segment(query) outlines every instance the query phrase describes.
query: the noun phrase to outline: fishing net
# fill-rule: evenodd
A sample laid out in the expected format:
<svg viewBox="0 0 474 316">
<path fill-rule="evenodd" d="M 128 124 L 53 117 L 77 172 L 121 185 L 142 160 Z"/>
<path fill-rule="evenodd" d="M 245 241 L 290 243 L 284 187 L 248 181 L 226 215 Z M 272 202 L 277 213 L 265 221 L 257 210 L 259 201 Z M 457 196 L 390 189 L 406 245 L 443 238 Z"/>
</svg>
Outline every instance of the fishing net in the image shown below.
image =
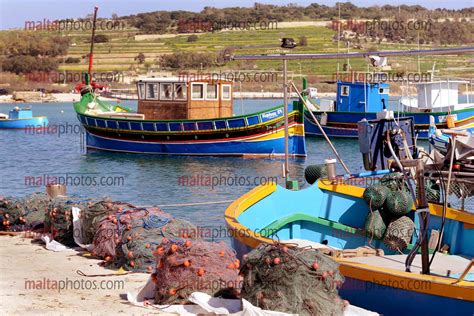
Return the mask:
<svg viewBox="0 0 474 316">
<path fill-rule="evenodd" d="M 386 200 L 386 199 L 390 192 L 390 190 L 388 187 L 380 185 L 374 185 L 376 186 L 371 186 L 367 188 L 364 192 L 363 197 L 366 202 L 371 208 L 372 209 L 378 209 L 383 206 Z"/>
<path fill-rule="evenodd" d="M 387 228 L 384 239 L 384 244 L 389 248 L 393 250 L 403 251 L 409 244 L 414 231 L 415 226 L 413 221 L 407 216 L 403 216 L 395 220 L 390 223 Z"/>
<path fill-rule="evenodd" d="M 2 231 L 15 231 L 19 225 L 23 225 L 25 222 L 24 217 L 25 213 L 21 204 L 21 201 L 15 198 L 11 197 L 0 197 L 0 211 L 1 225 L 0 227 Z"/>
<path fill-rule="evenodd" d="M 23 202 L 23 206 L 26 214 L 25 216 L 26 220 L 26 228 L 34 228 L 38 226 L 42 226 L 44 223 L 45 215 L 49 210 L 51 199 L 47 194 L 43 193 L 35 193 L 25 197 L 22 202 Z"/>
<path fill-rule="evenodd" d="M 305 178 L 308 183 L 311 184 L 315 183 L 316 181 L 322 177 L 327 177 L 327 169 L 326 165 L 322 164 L 318 165 L 310 165 L 305 168 Z"/>
<path fill-rule="evenodd" d="M 89 200 L 85 200 L 73 197 L 59 196 L 52 200 L 49 210 L 46 214 L 44 221 L 45 231 L 50 233 L 55 240 L 67 246 L 75 246 L 74 238 L 74 234 L 78 234 L 78 231 L 74 232 L 73 225 L 72 207 L 77 207 L 83 211 L 87 208 Z"/>
<path fill-rule="evenodd" d="M 188 303 L 188 297 L 195 291 L 205 292 L 214 297 L 235 298 L 240 288 L 241 280 L 239 273 L 240 261 L 236 259 L 235 252 L 223 242 L 218 243 L 193 240 L 189 240 L 173 241 L 169 239 L 165 239 L 156 249 L 155 253 L 156 259 L 156 271 L 152 275 L 152 280 L 156 283 L 155 302 L 159 304 L 183 304 Z"/>
<path fill-rule="evenodd" d="M 382 239 L 384 235 L 386 230 L 386 226 L 383 218 L 380 211 L 378 210 L 374 210 L 376 211 L 369 212 L 366 218 L 365 227 L 366 235 L 371 238 L 377 239 L 378 240 Z"/>
<path fill-rule="evenodd" d="M 127 208 L 135 208 L 135 206 L 125 202 L 112 201 L 111 199 L 107 198 L 106 199 L 92 203 L 94 202 L 89 202 L 86 209 L 81 212 L 84 238 L 83 239 L 84 244 L 89 244 L 93 242 L 95 234 L 98 230 L 100 222 L 106 218 L 113 215 L 121 212 Z"/>
<path fill-rule="evenodd" d="M 426 179 L 425 186 L 425 191 L 427 200 L 433 202 L 439 202 L 441 196 L 440 191 L 441 189 L 439 184 L 435 181 L 430 179 Z M 417 191 L 417 195 L 418 197 L 418 193 Z"/>
<path fill-rule="evenodd" d="M 395 173 L 390 173 L 383 176 L 380 180 L 379 184 L 383 186 L 388 187 L 390 190 L 395 191 L 408 190 L 403 174 L 397 172 Z"/>
<path fill-rule="evenodd" d="M 43 225 L 45 215 L 49 208 L 50 200 L 49 196 L 43 193 L 35 193 L 30 195 L 29 195 L 22 199 L 10 198 L 0 198 L 0 219 L 1 221 L 0 230 L 18 231 L 22 231 L 41 228 Z"/>
<path fill-rule="evenodd" d="M 344 278 L 340 273 L 336 262 L 313 248 L 296 248 L 278 244 L 262 244 L 245 256 L 241 272 L 244 277 L 241 296 L 255 305 L 264 309 L 290 313 L 297 313 L 301 315 L 342 315 L 347 301 L 342 301 L 338 294 L 338 288 L 342 285 Z"/>
<path fill-rule="evenodd" d="M 164 240 L 182 240 L 182 238 L 187 238 L 187 232 L 196 231 L 197 227 L 184 220 L 171 218 L 172 216 L 156 208 L 143 209 L 133 208 L 127 209 L 105 217 L 99 223 L 93 241 L 93 255 L 103 258 L 107 264 L 116 267 L 122 267 L 128 270 L 144 272 L 152 272 L 156 264 L 153 252 L 160 243 Z"/>
<path fill-rule="evenodd" d="M 387 196 L 386 203 L 386 207 L 388 211 L 394 215 L 398 215 L 399 216 L 407 214 L 411 209 L 413 205 L 413 201 L 412 197 L 410 193 L 406 191 L 400 191 L 396 192 L 392 192 Z"/>
</svg>

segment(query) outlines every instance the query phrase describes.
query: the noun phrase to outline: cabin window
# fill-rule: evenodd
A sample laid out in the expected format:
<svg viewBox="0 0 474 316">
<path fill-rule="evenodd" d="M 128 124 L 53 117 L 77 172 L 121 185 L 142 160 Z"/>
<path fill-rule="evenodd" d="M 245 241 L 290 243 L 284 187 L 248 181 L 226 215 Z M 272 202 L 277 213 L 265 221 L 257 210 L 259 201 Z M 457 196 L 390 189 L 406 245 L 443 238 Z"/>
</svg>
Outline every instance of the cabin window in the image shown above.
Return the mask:
<svg viewBox="0 0 474 316">
<path fill-rule="evenodd" d="M 169 83 L 162 83 L 160 88 L 161 92 L 160 97 L 161 100 L 172 100 L 173 94 L 173 84 Z"/>
<path fill-rule="evenodd" d="M 200 100 L 204 99 L 204 84 L 196 83 L 192 83 L 192 99 L 195 100 Z"/>
<path fill-rule="evenodd" d="M 349 86 L 341 86 L 341 96 L 349 96 L 349 90 L 350 90 Z"/>
<path fill-rule="evenodd" d="M 145 84 L 143 83 L 139 83 L 138 86 L 138 95 L 139 99 L 144 99 L 145 97 Z"/>
<path fill-rule="evenodd" d="M 217 84 L 208 84 L 207 87 L 206 99 L 211 100 L 217 100 L 218 98 L 218 91 Z"/>
<path fill-rule="evenodd" d="M 175 100 L 186 100 L 187 98 L 187 94 L 186 85 L 183 83 L 178 83 L 180 84 L 175 84 Z"/>
<path fill-rule="evenodd" d="M 146 87 L 146 99 L 158 99 L 158 84 L 154 83 L 148 83 Z"/>
<path fill-rule="evenodd" d="M 225 100 L 231 100 L 231 86 L 229 85 L 222 85 L 222 99 Z"/>
</svg>

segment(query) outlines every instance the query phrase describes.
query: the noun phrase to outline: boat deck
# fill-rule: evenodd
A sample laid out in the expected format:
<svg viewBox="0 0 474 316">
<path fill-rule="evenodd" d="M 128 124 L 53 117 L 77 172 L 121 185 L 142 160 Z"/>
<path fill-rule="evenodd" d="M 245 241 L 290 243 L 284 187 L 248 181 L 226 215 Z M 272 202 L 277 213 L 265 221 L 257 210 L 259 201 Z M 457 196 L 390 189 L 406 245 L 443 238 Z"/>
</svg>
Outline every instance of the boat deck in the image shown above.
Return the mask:
<svg viewBox="0 0 474 316">
<path fill-rule="evenodd" d="M 458 278 L 470 263 L 471 261 L 460 256 L 454 255 L 448 255 L 437 253 L 436 254 L 430 269 L 432 274 L 435 274 L 441 276 L 450 276 L 454 278 Z M 370 265 L 402 271 L 405 271 L 405 262 L 407 255 L 401 254 L 399 255 L 373 256 L 369 257 L 361 257 L 345 258 L 345 260 Z M 417 254 L 410 268 L 412 273 L 421 273 L 421 255 Z M 473 273 L 470 273 L 466 279 L 470 280 Z M 431 253 L 430 258 L 431 260 Z"/>
<path fill-rule="evenodd" d="M 457 279 L 464 271 L 472 260 L 456 255 L 447 255 L 437 252 L 430 268 L 431 274 L 441 276 L 450 276 L 454 279 Z M 344 260 L 354 262 L 401 271 L 405 271 L 405 263 L 407 256 L 406 254 L 400 254 L 398 255 L 371 256 L 345 257 Z M 288 240 L 281 241 L 282 243 L 293 244 L 301 248 L 308 247 L 321 250 L 330 249 L 341 250 L 340 248 L 332 247 L 319 243 L 300 239 L 290 239 Z M 421 255 L 417 254 L 414 259 L 411 266 L 411 273 L 421 273 Z M 474 271 L 471 270 L 465 278 L 468 281 L 474 281 Z M 430 260 L 432 255 L 430 254 Z"/>
</svg>

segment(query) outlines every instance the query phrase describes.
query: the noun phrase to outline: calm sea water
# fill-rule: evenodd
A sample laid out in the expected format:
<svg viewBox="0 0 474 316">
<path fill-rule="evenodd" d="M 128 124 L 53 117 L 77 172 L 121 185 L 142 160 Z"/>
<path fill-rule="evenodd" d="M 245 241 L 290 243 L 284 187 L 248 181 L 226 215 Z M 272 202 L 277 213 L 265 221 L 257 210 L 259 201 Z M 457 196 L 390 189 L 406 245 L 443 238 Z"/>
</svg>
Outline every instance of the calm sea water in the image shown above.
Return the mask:
<svg viewBox="0 0 474 316">
<path fill-rule="evenodd" d="M 61 135 L 52 128 L 50 133 L 35 134 L 30 132 L 0 130 L 0 195 L 15 196 L 23 196 L 32 192 L 44 191 L 43 180 L 52 181 L 61 177 L 76 183 L 67 187 L 68 193 L 87 197 L 103 197 L 108 196 L 116 200 L 128 201 L 137 205 L 156 205 L 185 204 L 216 201 L 234 200 L 261 182 L 274 177 L 282 184 L 282 159 L 259 159 L 196 157 L 174 157 L 81 151 L 81 135 L 77 132 L 79 125 L 71 103 L 41 103 L 32 105 L 34 116 L 47 115 L 51 126 L 70 129 Z M 220 227 L 224 225 L 223 213 L 228 203 L 200 206 L 164 206 L 164 210 L 178 217 L 185 218 L 200 226 Z M 300 186 L 305 186 L 304 169 L 306 165 L 320 163 L 325 159 L 334 157 L 327 143 L 323 139 L 307 138 L 307 159 L 290 159 L 290 172 L 293 179 L 299 180 Z M 334 143 L 353 172 L 362 171 L 362 163 L 357 140 L 335 139 Z M 243 104 L 239 99 L 234 106 L 234 113 L 239 114 L 263 110 L 281 104 L 281 100 L 244 100 Z M 206 185 L 189 186 L 178 185 L 180 177 L 189 177 L 190 184 L 194 179 Z M 209 177 L 218 176 L 219 182 L 215 187 L 207 186 Z M 15 104 L 0 104 L 0 112 L 7 113 Z M 91 185 L 92 179 L 105 181 L 110 184 Z M 123 104 L 136 108 L 136 102 L 130 101 Z"/>
</svg>

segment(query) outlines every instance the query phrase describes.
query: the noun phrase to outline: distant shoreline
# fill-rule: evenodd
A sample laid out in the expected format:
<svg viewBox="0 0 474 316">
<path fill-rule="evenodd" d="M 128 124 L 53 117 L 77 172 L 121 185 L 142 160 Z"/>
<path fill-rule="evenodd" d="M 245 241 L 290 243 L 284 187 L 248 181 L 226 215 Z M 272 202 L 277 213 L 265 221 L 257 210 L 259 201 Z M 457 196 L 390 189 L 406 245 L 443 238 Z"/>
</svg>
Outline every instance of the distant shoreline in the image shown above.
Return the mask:
<svg viewBox="0 0 474 316">
<path fill-rule="evenodd" d="M 80 100 L 80 95 L 71 93 L 58 93 L 54 94 L 49 94 L 44 97 L 40 99 L 29 100 L 21 101 L 17 101 L 13 100 L 11 95 L 0 96 L 0 104 L 5 103 L 25 104 L 26 103 L 49 103 L 72 102 L 76 102 Z M 283 93 L 279 92 L 242 92 L 242 96 L 239 92 L 234 92 L 234 101 L 241 98 L 246 99 L 283 99 Z M 336 93 L 318 93 L 318 97 L 335 97 Z M 105 101 L 114 101 L 118 99 L 112 98 L 99 97 Z M 290 96 L 293 98 L 298 97 L 295 95 Z"/>
</svg>

